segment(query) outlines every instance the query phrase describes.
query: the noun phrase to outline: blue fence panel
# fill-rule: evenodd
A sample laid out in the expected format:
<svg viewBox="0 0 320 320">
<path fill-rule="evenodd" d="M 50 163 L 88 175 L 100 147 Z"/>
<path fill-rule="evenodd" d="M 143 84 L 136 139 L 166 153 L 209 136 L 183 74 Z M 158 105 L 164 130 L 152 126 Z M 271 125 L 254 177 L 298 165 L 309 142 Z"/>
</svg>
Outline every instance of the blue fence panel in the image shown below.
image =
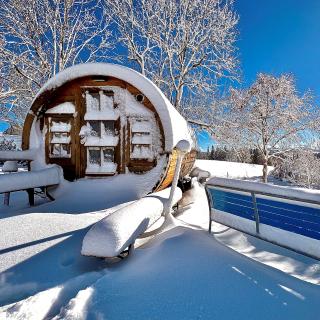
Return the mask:
<svg viewBox="0 0 320 320">
<path fill-rule="evenodd" d="M 288 202 L 285 200 L 279 200 L 275 197 L 264 196 L 262 197 L 257 194 L 256 199 L 260 223 L 272 226 L 284 230 L 292 232 L 316 239 L 320 240 L 320 208 L 299 204 Z M 246 194 L 233 192 L 229 190 L 223 190 L 208 186 L 212 202 L 212 207 L 217 210 L 222 211 L 244 218 L 251 220 L 255 220 L 253 201 L 251 193 Z"/>
</svg>

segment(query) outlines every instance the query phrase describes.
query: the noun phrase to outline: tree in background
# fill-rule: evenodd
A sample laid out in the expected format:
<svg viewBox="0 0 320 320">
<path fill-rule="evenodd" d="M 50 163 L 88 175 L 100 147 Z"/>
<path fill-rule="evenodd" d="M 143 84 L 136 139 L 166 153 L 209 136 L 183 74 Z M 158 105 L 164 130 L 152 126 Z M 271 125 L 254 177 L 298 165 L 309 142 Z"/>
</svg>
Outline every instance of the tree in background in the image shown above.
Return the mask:
<svg viewBox="0 0 320 320">
<path fill-rule="evenodd" d="M 189 103 L 188 99 L 201 96 L 202 101 L 213 95 L 217 89 L 221 79 L 237 79 L 238 63 L 235 44 L 237 33 L 236 27 L 238 22 L 238 16 L 234 13 L 231 0 L 182 0 L 178 1 L 166 0 L 151 1 L 145 0 L 134 1 L 130 0 L 105 0 L 105 9 L 109 18 L 112 22 L 120 45 L 125 48 L 125 53 L 122 59 L 126 64 L 129 57 L 134 68 L 151 79 L 164 91 L 176 108 L 180 111 L 187 105 L 192 106 L 189 114 L 194 115 L 194 111 L 200 105 Z M 196 121 L 203 113 L 197 113 Z"/>
<path fill-rule="evenodd" d="M 298 150 L 295 150 L 287 153 L 282 156 L 282 159 L 276 167 L 274 174 L 276 176 L 283 180 L 285 180 L 298 185 L 309 188 L 316 187 L 320 187 L 320 161 L 317 155 L 314 151 L 307 149 L 302 149 Z"/>
<path fill-rule="evenodd" d="M 312 104 L 312 97 L 309 91 L 300 97 L 296 89 L 294 78 L 290 75 L 283 75 L 276 77 L 265 74 L 258 74 L 257 79 L 249 89 L 232 89 L 228 104 L 222 107 L 220 113 L 218 135 L 220 139 L 232 146 L 238 147 L 256 148 L 261 154 L 263 162 L 263 181 L 267 183 L 268 167 L 269 160 L 276 158 L 280 155 L 293 149 L 300 148 L 311 130 L 315 129 L 319 121 L 319 109 Z"/>
<path fill-rule="evenodd" d="M 105 59 L 110 47 L 110 33 L 108 29 L 108 22 L 100 0 L 0 0 L 0 82 L 1 86 L 0 97 L 0 121 L 22 124 L 26 113 L 35 94 L 47 80 L 58 72 L 69 66 L 83 62 L 100 60 Z"/>
</svg>

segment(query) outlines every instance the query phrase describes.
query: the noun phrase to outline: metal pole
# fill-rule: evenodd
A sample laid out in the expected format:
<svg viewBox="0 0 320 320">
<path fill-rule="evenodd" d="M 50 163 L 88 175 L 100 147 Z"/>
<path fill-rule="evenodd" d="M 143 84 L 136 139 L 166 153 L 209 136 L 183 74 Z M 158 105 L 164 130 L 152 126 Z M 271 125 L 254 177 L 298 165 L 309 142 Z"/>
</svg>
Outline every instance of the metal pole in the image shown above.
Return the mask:
<svg viewBox="0 0 320 320">
<path fill-rule="evenodd" d="M 259 235 L 260 232 L 259 227 L 260 218 L 259 220 L 259 214 L 258 210 L 257 205 L 256 197 L 254 192 L 251 192 L 253 204 L 254 213 L 255 217 L 256 227 L 256 231 Z"/>
<path fill-rule="evenodd" d="M 205 190 L 208 202 L 209 212 L 209 225 L 208 232 L 211 233 L 212 223 L 211 211 L 213 208 L 213 200 L 209 190 L 209 186 L 208 188 L 206 184 L 205 189 Z"/>
<path fill-rule="evenodd" d="M 190 142 L 186 140 L 182 140 L 177 143 L 176 148 L 178 155 L 177 161 L 175 169 L 173 181 L 171 186 L 169 198 L 166 206 L 164 210 L 164 214 L 165 218 L 166 219 L 171 216 L 171 212 L 174 194 L 177 187 L 178 180 L 180 175 L 180 171 L 183 158 L 186 153 L 190 151 L 191 147 Z"/>
</svg>

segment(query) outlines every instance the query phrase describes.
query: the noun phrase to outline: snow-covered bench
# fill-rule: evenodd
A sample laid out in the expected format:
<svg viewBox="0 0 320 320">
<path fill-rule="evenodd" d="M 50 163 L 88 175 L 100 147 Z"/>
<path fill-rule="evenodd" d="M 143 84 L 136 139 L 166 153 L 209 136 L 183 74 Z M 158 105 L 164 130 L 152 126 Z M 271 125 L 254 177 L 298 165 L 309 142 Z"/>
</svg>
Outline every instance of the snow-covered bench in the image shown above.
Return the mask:
<svg viewBox="0 0 320 320">
<path fill-rule="evenodd" d="M 61 171 L 62 169 L 58 166 L 54 166 L 52 167 L 37 171 L 17 172 L 16 173 L 4 174 L 0 175 L 0 194 L 5 193 L 19 191 L 27 191 L 29 199 L 29 203 L 32 207 L 34 204 L 34 188 L 41 188 L 45 194 L 50 200 L 55 200 L 48 192 L 48 188 L 59 184 L 61 175 L 62 175 Z"/>
<path fill-rule="evenodd" d="M 132 247 L 136 239 L 140 236 L 161 217 L 167 204 L 169 198 L 170 188 L 151 194 L 124 207 L 114 212 L 94 225 L 87 233 L 84 238 L 82 246 L 81 254 L 87 256 L 91 256 L 107 258 L 111 258 L 119 256 L 128 248 Z M 177 188 L 174 194 L 173 201 L 174 205 L 181 199 L 182 195 L 181 189 Z"/>
</svg>

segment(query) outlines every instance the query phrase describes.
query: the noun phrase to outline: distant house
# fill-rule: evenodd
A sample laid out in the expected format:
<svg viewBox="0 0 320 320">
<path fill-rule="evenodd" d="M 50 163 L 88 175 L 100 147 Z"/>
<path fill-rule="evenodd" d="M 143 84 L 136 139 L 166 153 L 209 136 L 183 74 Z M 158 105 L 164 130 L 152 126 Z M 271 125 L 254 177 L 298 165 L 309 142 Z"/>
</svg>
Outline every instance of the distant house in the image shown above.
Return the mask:
<svg viewBox="0 0 320 320">
<path fill-rule="evenodd" d="M 134 174 L 144 174 L 156 168 L 156 172 L 152 178 L 154 182 L 154 189 L 160 190 L 171 184 L 177 157 L 175 146 L 179 140 L 186 139 L 192 142 L 192 138 L 187 123 L 158 88 L 149 80 L 139 73 L 131 69 L 113 64 L 98 63 L 74 66 L 63 71 L 47 82 L 34 99 L 23 128 L 22 149 L 39 149 L 38 157 L 42 157 L 42 161 L 47 164 L 59 164 L 63 169 L 65 178 L 72 180 L 84 177 L 106 177 L 115 175 Z M 184 159 L 182 170 L 182 175 L 186 175 L 191 170 L 197 153 L 193 149 Z"/>
</svg>

